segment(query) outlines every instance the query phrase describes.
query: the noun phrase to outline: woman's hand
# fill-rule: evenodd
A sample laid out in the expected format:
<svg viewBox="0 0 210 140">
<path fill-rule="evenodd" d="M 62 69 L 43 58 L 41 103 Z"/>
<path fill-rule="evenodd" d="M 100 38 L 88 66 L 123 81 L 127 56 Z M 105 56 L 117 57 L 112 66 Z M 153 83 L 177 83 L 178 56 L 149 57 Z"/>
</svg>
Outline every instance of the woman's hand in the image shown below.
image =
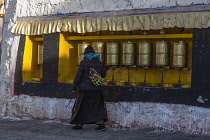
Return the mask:
<svg viewBox="0 0 210 140">
<path fill-rule="evenodd" d="M 105 65 L 104 67 L 108 70 L 110 69 L 110 66 Z"/>
</svg>

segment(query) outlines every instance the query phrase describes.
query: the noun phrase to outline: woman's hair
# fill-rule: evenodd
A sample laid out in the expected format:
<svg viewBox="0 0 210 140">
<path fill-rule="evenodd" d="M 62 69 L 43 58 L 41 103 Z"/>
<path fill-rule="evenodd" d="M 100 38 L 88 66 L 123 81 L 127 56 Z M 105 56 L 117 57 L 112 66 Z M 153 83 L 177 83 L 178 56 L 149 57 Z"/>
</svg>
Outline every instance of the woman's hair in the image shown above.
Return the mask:
<svg viewBox="0 0 210 140">
<path fill-rule="evenodd" d="M 84 55 L 90 53 L 96 54 L 95 53 L 95 52 L 92 46 L 90 45 L 89 45 L 85 48 L 84 53 Z"/>
</svg>

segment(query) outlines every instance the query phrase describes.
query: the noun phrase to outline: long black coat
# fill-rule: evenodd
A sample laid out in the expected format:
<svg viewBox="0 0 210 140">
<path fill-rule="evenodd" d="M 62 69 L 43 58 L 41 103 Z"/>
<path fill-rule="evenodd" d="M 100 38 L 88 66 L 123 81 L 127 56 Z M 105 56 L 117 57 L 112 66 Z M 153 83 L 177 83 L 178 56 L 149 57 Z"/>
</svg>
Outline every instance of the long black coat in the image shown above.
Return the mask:
<svg viewBox="0 0 210 140">
<path fill-rule="evenodd" d="M 91 60 L 85 59 L 81 61 L 75 78 L 72 86 L 72 90 L 76 91 L 77 87 L 79 88 L 79 92 L 77 93 L 77 97 L 74 106 L 72 110 L 72 114 L 70 122 L 72 124 L 84 124 L 95 123 L 99 121 L 103 120 L 104 122 L 108 120 L 108 118 L 106 108 L 106 104 L 105 104 L 103 96 L 100 90 L 100 86 L 95 86 L 89 78 L 89 68 L 94 68 L 97 72 L 101 74 L 101 75 L 103 79 L 106 75 L 106 69 L 103 65 L 101 61 L 96 57 Z"/>
<path fill-rule="evenodd" d="M 96 57 L 95 56 L 92 60 L 86 59 L 85 59 L 80 62 L 78 70 L 72 86 L 72 90 L 76 91 L 77 88 L 79 88 L 79 90 L 100 90 L 100 86 L 95 86 L 92 82 L 89 77 L 89 68 L 93 68 L 94 69 L 100 74 L 101 74 L 102 78 L 106 77 L 106 69 L 103 65 L 101 61 Z"/>
</svg>

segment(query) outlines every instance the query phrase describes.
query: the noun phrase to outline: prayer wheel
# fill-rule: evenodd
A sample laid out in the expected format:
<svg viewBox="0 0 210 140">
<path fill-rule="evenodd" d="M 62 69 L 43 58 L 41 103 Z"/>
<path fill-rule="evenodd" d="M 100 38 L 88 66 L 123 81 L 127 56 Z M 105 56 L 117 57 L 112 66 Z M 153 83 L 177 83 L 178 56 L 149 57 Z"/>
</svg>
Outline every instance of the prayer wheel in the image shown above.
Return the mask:
<svg viewBox="0 0 210 140">
<path fill-rule="evenodd" d="M 86 42 L 82 42 L 84 43 L 78 44 L 78 63 L 80 63 L 80 61 L 84 59 L 84 52 L 85 48 L 90 44 L 87 44 Z"/>
<path fill-rule="evenodd" d="M 173 50 L 173 67 L 180 67 L 178 68 L 182 67 L 185 67 L 186 65 L 186 61 L 187 47 L 186 43 L 182 42 L 184 41 L 179 41 L 179 43 L 174 43 Z"/>
<path fill-rule="evenodd" d="M 107 53 L 106 61 L 106 65 L 114 66 L 119 65 L 119 52 L 120 48 L 119 50 L 119 44 L 114 42 L 110 43 L 107 43 L 106 49 Z"/>
<path fill-rule="evenodd" d="M 97 42 L 93 42 L 92 45 L 93 49 L 94 47 L 95 54 L 99 54 L 100 55 L 100 59 L 104 64 L 104 43 L 103 43 L 99 41 Z"/>
<path fill-rule="evenodd" d="M 121 65 L 127 66 L 132 65 L 134 65 L 135 55 L 134 57 L 135 49 L 135 44 L 129 41 L 130 42 L 124 42 L 122 48 L 122 54 Z"/>
<path fill-rule="evenodd" d="M 167 42 L 161 41 L 163 42 L 156 42 L 156 55 L 155 59 L 156 57 L 155 64 L 157 66 L 168 66 L 169 64 L 169 44 Z"/>
<path fill-rule="evenodd" d="M 147 42 L 141 42 L 143 43 L 139 43 L 137 51 L 137 61 L 136 65 L 139 66 L 146 67 L 150 67 L 152 64 L 152 44 Z"/>
</svg>

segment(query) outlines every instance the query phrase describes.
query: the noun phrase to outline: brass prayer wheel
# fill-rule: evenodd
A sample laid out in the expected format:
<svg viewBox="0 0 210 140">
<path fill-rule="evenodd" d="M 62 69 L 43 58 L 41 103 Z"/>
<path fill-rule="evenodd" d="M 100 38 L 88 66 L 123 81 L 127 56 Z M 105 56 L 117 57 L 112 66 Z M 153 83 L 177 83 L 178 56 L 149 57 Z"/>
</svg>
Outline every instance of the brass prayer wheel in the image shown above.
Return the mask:
<svg viewBox="0 0 210 140">
<path fill-rule="evenodd" d="M 84 43 L 78 44 L 78 63 L 80 63 L 80 61 L 84 59 L 84 52 L 85 48 L 90 44 L 87 44 L 86 42 L 82 42 Z"/>
<path fill-rule="evenodd" d="M 119 65 L 119 44 L 114 42 L 110 43 L 107 43 L 107 47 L 106 48 L 107 52 L 106 63 L 107 65 L 111 65 L 114 66 Z"/>
<path fill-rule="evenodd" d="M 152 64 L 152 47 L 151 43 L 145 42 L 141 42 L 143 43 L 139 43 L 137 53 L 137 61 L 136 65 L 146 67 L 150 67 Z"/>
<path fill-rule="evenodd" d="M 122 48 L 122 55 L 121 64 L 124 65 L 128 65 L 126 66 L 133 65 L 134 65 L 135 55 L 134 57 L 135 48 L 135 44 L 131 42 L 124 42 Z"/>
<path fill-rule="evenodd" d="M 84 59 L 84 55 L 83 54 L 79 54 L 81 55 L 78 55 L 78 62 L 79 64 L 81 60 L 82 61 Z"/>
<path fill-rule="evenodd" d="M 168 66 L 169 64 L 169 44 L 167 42 L 161 41 L 163 42 L 156 42 L 156 55 L 155 59 L 156 57 L 155 64 L 157 66 Z"/>
<path fill-rule="evenodd" d="M 104 63 L 104 54 L 98 54 L 100 55 L 99 59 L 100 57 L 100 61 Z"/>
<path fill-rule="evenodd" d="M 167 54 L 156 54 L 156 66 L 168 66 L 169 64 L 169 59 Z"/>
<path fill-rule="evenodd" d="M 151 55 L 137 55 L 137 65 L 139 66 L 146 67 L 150 67 L 151 65 L 152 60 Z"/>
<path fill-rule="evenodd" d="M 104 52 L 104 43 L 103 43 L 99 41 L 98 42 L 94 42 L 92 43 L 92 47 L 93 47 L 96 54 L 103 54 Z"/>
<path fill-rule="evenodd" d="M 119 54 L 120 53 L 119 50 L 119 44 L 114 42 L 110 43 L 107 43 L 107 48 L 106 48 L 107 50 L 107 54 Z"/>
<path fill-rule="evenodd" d="M 110 66 L 115 66 L 119 64 L 119 55 L 117 54 L 107 54 L 107 57 L 106 64 Z"/>
<path fill-rule="evenodd" d="M 78 54 L 84 54 L 85 47 L 86 48 L 89 44 L 86 43 L 86 42 L 82 42 L 84 43 L 78 44 Z"/>
<path fill-rule="evenodd" d="M 186 60 L 185 56 L 173 56 L 173 67 L 179 67 L 180 68 L 185 66 L 186 64 Z"/>
<path fill-rule="evenodd" d="M 95 54 L 99 54 L 100 56 L 100 61 L 104 62 L 104 43 L 103 43 L 99 41 L 98 42 L 94 42 L 93 41 L 92 46 L 95 52 Z"/>
<path fill-rule="evenodd" d="M 173 67 L 185 67 L 186 65 L 186 61 L 187 47 L 186 43 L 182 42 L 184 41 L 179 41 L 179 43 L 174 43 L 173 50 Z"/>
</svg>

